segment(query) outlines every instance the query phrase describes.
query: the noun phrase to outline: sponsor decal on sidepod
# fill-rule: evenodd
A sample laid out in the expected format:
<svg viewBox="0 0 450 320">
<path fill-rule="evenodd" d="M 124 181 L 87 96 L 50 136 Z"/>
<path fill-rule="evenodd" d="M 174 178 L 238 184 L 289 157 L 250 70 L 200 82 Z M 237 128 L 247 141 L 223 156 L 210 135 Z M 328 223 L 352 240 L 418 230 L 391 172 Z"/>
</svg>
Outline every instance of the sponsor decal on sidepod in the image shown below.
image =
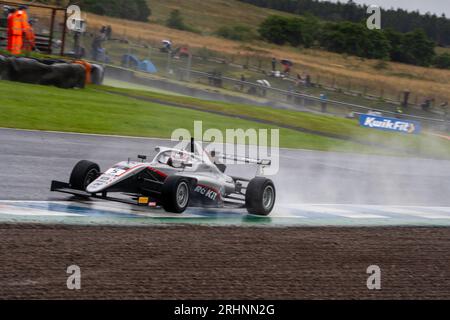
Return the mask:
<svg viewBox="0 0 450 320">
<path fill-rule="evenodd" d="M 212 200 L 216 200 L 217 196 L 218 196 L 217 192 L 214 191 L 208 188 L 198 185 L 195 189 L 194 191 Z"/>
</svg>

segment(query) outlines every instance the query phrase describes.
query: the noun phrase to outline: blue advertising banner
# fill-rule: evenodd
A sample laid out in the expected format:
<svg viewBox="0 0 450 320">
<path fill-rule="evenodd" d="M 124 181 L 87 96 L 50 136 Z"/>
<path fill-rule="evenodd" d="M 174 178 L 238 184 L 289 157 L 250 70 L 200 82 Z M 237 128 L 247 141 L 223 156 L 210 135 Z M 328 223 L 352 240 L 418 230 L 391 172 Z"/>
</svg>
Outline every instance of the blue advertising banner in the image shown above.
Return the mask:
<svg viewBox="0 0 450 320">
<path fill-rule="evenodd" d="M 409 134 L 419 134 L 421 131 L 421 124 L 420 122 L 403 119 L 389 118 L 377 116 L 367 115 L 364 114 L 360 116 L 360 125 L 364 127 L 370 128 L 387 131 L 394 131 Z"/>
</svg>

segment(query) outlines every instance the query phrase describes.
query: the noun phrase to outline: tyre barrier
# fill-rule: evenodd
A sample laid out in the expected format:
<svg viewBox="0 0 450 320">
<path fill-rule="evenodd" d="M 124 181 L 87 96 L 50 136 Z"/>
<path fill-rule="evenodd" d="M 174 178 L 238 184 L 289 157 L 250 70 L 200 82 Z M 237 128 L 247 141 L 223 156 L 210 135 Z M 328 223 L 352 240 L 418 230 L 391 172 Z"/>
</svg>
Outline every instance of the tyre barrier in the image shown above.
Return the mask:
<svg viewBox="0 0 450 320">
<path fill-rule="evenodd" d="M 73 63 L 62 60 L 54 59 L 36 59 L 21 57 L 10 57 L 0 56 L 0 79 L 33 84 L 48 85 L 66 89 L 77 88 L 84 88 L 87 82 L 95 84 L 102 84 L 104 76 L 104 70 L 102 66 L 94 64 L 89 64 L 89 68 L 84 65 L 77 63 Z M 89 71 L 89 77 L 87 74 Z"/>
</svg>

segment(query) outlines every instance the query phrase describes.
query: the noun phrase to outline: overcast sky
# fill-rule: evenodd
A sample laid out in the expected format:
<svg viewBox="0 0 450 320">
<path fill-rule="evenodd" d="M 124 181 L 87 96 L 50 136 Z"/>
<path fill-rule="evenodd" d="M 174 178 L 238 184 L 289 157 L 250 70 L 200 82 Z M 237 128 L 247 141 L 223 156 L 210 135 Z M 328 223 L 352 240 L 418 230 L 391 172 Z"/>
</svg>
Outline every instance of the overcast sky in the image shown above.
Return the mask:
<svg viewBox="0 0 450 320">
<path fill-rule="evenodd" d="M 361 4 L 374 5 L 378 5 L 383 8 L 388 9 L 392 7 L 405 9 L 411 11 L 418 10 L 422 13 L 426 13 L 428 11 L 432 13 L 436 13 L 438 15 L 445 13 L 447 17 L 450 17 L 450 0 L 354 0 L 354 2 Z M 327 0 L 326 1 L 336 2 L 339 0 Z M 348 0 L 340 0 L 340 2 L 344 3 Z"/>
</svg>

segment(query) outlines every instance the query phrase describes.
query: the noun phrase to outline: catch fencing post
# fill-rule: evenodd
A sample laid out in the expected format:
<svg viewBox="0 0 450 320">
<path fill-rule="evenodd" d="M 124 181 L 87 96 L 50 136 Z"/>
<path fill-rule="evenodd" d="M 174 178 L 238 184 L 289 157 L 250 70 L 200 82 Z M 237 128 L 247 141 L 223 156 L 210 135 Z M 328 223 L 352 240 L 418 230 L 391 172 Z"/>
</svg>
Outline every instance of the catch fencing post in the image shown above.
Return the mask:
<svg viewBox="0 0 450 320">
<path fill-rule="evenodd" d="M 169 76 L 171 73 L 171 52 L 172 51 L 168 50 L 167 61 L 167 69 L 166 71 Z"/>
<path fill-rule="evenodd" d="M 321 111 L 322 113 L 326 113 L 327 111 L 327 95 L 322 93 L 321 95 L 320 93 L 321 107 Z"/>
<path fill-rule="evenodd" d="M 403 98 L 402 107 L 406 109 L 410 106 L 409 105 L 410 91 L 409 90 L 405 90 L 403 94 Z"/>
<path fill-rule="evenodd" d="M 131 58 L 130 60 L 131 54 L 131 45 L 129 41 L 128 43 L 128 56 L 126 60 L 126 64 L 127 68 L 130 68 L 130 62 Z"/>
<path fill-rule="evenodd" d="M 67 27 L 66 23 L 68 18 L 67 8 L 64 13 L 64 20 L 62 28 L 63 26 L 62 40 L 60 54 L 62 56 L 64 56 L 65 51 L 66 35 L 67 31 Z"/>
<path fill-rule="evenodd" d="M 53 8 L 51 16 L 50 29 L 50 34 L 48 50 L 51 55 L 52 53 L 52 49 L 53 41 L 55 26 L 56 10 L 54 9 Z M 64 23 L 65 25 L 65 22 Z"/>
<path fill-rule="evenodd" d="M 187 73 L 187 82 L 190 82 L 191 80 L 191 75 L 192 59 L 192 55 L 190 52 L 188 55 Z"/>
</svg>

